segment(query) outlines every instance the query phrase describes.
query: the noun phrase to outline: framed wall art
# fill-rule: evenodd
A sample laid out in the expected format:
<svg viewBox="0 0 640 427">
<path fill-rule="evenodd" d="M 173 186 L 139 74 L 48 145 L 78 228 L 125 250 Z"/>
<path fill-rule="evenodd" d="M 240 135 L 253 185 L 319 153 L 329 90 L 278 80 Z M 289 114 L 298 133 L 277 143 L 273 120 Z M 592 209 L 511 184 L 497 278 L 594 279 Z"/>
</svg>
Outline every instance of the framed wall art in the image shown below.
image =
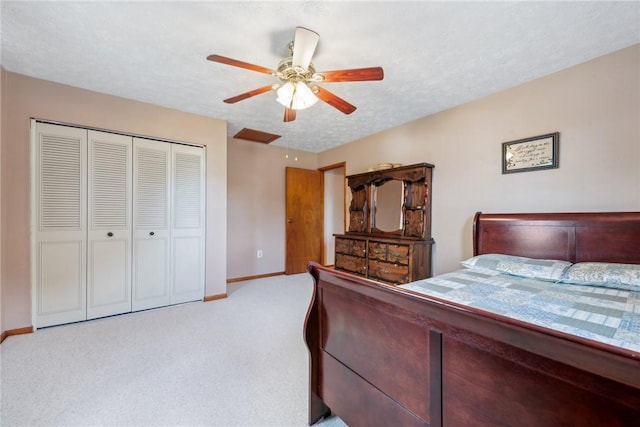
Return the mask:
<svg viewBox="0 0 640 427">
<path fill-rule="evenodd" d="M 512 141 L 502 143 L 502 174 L 537 170 L 554 168 L 558 168 L 559 164 L 558 160 L 559 146 L 559 132 L 556 132 L 543 135 Z"/>
</svg>

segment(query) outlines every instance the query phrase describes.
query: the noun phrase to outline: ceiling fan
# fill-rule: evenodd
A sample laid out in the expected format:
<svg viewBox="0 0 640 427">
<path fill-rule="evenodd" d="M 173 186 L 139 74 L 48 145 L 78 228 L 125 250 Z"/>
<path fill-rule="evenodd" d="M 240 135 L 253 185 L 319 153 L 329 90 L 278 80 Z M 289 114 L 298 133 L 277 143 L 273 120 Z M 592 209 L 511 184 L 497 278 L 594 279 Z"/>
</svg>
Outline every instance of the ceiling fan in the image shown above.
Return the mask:
<svg viewBox="0 0 640 427">
<path fill-rule="evenodd" d="M 345 114 L 351 114 L 357 107 L 318 85 L 320 83 L 365 81 L 382 80 L 384 76 L 383 69 L 379 67 L 375 67 L 317 72 L 311 60 L 316 48 L 320 36 L 315 32 L 302 27 L 296 27 L 294 41 L 289 44 L 290 56 L 280 62 L 276 70 L 271 69 L 214 54 L 207 56 L 208 60 L 275 76 L 281 81 L 275 84 L 261 87 L 224 100 L 225 103 L 235 103 L 257 95 L 276 90 L 278 97 L 277 101 L 285 106 L 284 122 L 289 122 L 296 119 L 296 110 L 308 108 L 320 99 Z"/>
</svg>

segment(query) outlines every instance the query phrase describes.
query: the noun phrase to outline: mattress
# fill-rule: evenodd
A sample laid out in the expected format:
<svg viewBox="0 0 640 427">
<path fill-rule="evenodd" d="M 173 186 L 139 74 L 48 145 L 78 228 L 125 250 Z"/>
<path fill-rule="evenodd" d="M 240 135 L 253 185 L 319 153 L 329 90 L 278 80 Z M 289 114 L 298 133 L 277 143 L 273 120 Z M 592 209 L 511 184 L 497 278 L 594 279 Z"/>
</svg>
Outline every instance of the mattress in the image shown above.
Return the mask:
<svg viewBox="0 0 640 427">
<path fill-rule="evenodd" d="M 557 283 L 516 276 L 498 272 L 464 269 L 399 286 L 402 288 L 522 321 L 640 353 L 640 292 L 594 286 Z"/>
</svg>

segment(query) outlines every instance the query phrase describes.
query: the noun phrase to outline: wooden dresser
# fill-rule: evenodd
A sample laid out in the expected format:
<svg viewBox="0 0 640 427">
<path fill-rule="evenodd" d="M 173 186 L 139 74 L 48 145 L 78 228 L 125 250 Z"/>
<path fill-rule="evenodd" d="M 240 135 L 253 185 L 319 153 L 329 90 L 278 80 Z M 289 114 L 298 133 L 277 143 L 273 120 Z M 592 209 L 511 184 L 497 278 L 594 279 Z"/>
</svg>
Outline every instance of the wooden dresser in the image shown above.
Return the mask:
<svg viewBox="0 0 640 427">
<path fill-rule="evenodd" d="M 349 211 L 349 228 L 345 234 L 335 234 L 335 269 L 391 284 L 400 284 L 431 277 L 431 250 L 434 242 L 431 236 L 431 186 L 433 165 L 424 163 L 413 165 L 387 169 L 347 176 L 352 195 Z"/>
</svg>

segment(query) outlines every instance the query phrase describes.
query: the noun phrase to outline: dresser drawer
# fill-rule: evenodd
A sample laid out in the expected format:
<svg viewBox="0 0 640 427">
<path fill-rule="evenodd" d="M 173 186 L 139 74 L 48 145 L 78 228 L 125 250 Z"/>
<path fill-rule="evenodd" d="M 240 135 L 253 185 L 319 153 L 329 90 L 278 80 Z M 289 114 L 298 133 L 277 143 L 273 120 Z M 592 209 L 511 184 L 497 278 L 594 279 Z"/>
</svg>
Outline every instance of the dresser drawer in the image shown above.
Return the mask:
<svg viewBox="0 0 640 427">
<path fill-rule="evenodd" d="M 410 245 L 381 242 L 369 241 L 369 249 L 368 258 L 393 263 L 398 263 L 407 265 L 409 264 L 410 250 Z"/>
<path fill-rule="evenodd" d="M 387 259 L 387 244 L 380 242 L 375 242 L 369 241 L 369 247 L 368 258 L 370 259 L 386 261 Z"/>
<path fill-rule="evenodd" d="M 396 264 L 374 260 L 369 260 L 369 269 L 368 273 L 371 278 L 376 278 L 384 281 L 396 283 L 405 283 L 409 282 L 409 270 L 407 265 Z"/>
<path fill-rule="evenodd" d="M 366 241 L 364 240 L 352 240 L 351 243 L 351 247 L 350 254 L 356 256 L 361 257 L 365 257 L 366 249 Z"/>
<path fill-rule="evenodd" d="M 374 280 L 394 285 L 407 283 L 411 281 L 423 279 L 431 276 L 431 251 L 433 240 L 421 240 L 392 235 L 365 236 L 357 233 L 335 234 L 335 269 L 359 275 Z"/>
<path fill-rule="evenodd" d="M 350 253 L 351 239 L 337 238 L 335 240 L 335 251 L 338 253 L 344 254 L 348 254 Z"/>
<path fill-rule="evenodd" d="M 343 238 L 336 238 L 335 243 L 335 252 L 339 253 L 361 257 L 365 257 L 366 247 L 366 241 L 364 240 L 349 239 Z"/>
<path fill-rule="evenodd" d="M 337 253 L 335 260 L 335 269 L 341 270 L 362 275 L 366 275 L 365 258 L 358 257 Z"/>
<path fill-rule="evenodd" d="M 387 255 L 387 261 L 393 263 L 400 263 L 406 265 L 409 263 L 409 257 L 410 249 L 409 245 L 397 244 L 388 244 Z"/>
</svg>

